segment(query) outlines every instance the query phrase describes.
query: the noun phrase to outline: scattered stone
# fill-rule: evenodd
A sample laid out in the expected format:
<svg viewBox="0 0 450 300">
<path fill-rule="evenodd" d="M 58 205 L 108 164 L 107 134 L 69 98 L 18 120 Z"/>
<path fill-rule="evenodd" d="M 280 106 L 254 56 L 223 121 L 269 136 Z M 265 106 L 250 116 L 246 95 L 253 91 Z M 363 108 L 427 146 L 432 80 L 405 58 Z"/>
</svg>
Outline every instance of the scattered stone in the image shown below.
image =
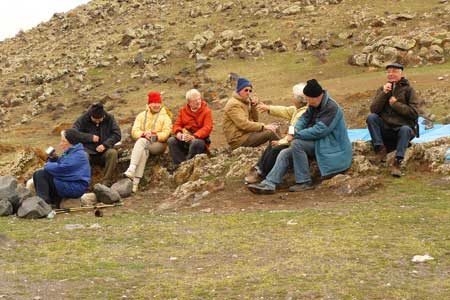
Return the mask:
<svg viewBox="0 0 450 300">
<path fill-rule="evenodd" d="M 51 206 L 48 204 L 41 198 L 37 196 L 36 196 L 25 199 L 22 203 L 22 204 L 18 210 L 17 215 L 21 218 L 33 219 L 46 217 L 52 210 Z"/>
<path fill-rule="evenodd" d="M 5 199 L 1 199 L 3 200 L 0 200 L 0 216 L 8 216 L 12 214 L 13 214 L 13 208 L 12 203 Z"/>
<path fill-rule="evenodd" d="M 82 195 L 80 199 L 81 201 L 81 206 L 91 206 L 97 203 L 97 198 L 95 193 L 86 193 Z"/>
<path fill-rule="evenodd" d="M 65 230 L 69 230 L 70 231 L 74 230 L 85 229 L 86 227 L 84 225 L 80 224 L 66 224 L 64 227 Z"/>
<path fill-rule="evenodd" d="M 424 254 L 426 255 L 415 255 L 412 259 L 411 261 L 413 262 L 420 263 L 429 261 L 434 260 L 434 258 L 428 254 Z"/>
<path fill-rule="evenodd" d="M 120 195 L 119 193 L 104 185 L 98 183 L 94 185 L 94 192 L 97 198 L 97 201 L 106 204 L 113 204 L 120 201 L 121 199 Z"/>
<path fill-rule="evenodd" d="M 124 178 L 115 183 L 111 186 L 111 190 L 114 191 L 115 191 L 119 194 L 121 198 L 126 198 L 132 195 L 132 187 L 133 185 L 131 180 L 127 178 Z"/>
</svg>

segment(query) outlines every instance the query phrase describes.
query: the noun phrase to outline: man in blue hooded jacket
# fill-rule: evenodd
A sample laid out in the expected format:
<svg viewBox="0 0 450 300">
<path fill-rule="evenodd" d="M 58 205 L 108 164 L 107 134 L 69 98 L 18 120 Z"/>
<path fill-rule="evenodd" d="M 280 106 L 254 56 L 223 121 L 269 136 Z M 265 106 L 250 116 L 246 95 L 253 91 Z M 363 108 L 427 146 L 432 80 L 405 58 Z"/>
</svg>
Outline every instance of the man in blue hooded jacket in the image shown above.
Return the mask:
<svg viewBox="0 0 450 300">
<path fill-rule="evenodd" d="M 270 194 L 275 192 L 276 185 L 281 183 L 282 178 L 287 171 L 289 166 L 293 165 L 296 184 L 290 187 L 289 191 L 294 192 L 303 191 L 313 188 L 309 165 L 309 159 L 315 157 L 322 177 L 326 178 L 346 170 L 351 166 L 352 158 L 352 147 L 348 136 L 345 122 L 342 110 L 338 105 L 328 94 L 315 79 L 311 79 L 307 83 L 303 91 L 306 100 L 308 104 L 308 108 L 295 125 L 295 133 L 287 138 L 292 140 L 291 147 L 281 151 L 274 166 L 264 181 L 258 184 L 249 185 L 248 187 L 252 192 L 262 194 Z"/>
<path fill-rule="evenodd" d="M 43 199 L 48 203 L 58 208 L 63 198 L 77 198 L 82 196 L 87 190 L 89 186 L 91 177 L 91 171 L 89 161 L 82 144 L 80 143 L 81 137 L 79 133 L 76 129 L 68 129 L 61 132 L 61 139 L 60 146 L 63 151 L 62 157 L 58 157 L 54 154 L 50 154 L 48 160 L 43 169 L 37 170 L 33 175 L 33 180 L 37 196 Z"/>
</svg>

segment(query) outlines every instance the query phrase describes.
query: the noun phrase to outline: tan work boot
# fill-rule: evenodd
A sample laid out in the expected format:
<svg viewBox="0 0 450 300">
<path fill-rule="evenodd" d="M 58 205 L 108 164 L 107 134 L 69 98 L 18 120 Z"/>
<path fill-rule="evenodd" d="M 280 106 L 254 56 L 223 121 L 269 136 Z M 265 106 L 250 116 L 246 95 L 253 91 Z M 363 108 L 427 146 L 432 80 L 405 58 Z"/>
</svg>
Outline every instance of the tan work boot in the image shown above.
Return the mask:
<svg viewBox="0 0 450 300">
<path fill-rule="evenodd" d="M 369 157 L 369 161 L 374 164 L 380 164 L 386 161 L 387 151 L 386 147 L 384 146 L 382 146 L 370 159 Z"/>
<path fill-rule="evenodd" d="M 251 184 L 258 183 L 264 179 L 259 175 L 259 174 L 255 168 L 253 168 L 250 172 L 244 179 L 247 184 Z"/>
<path fill-rule="evenodd" d="M 401 160 L 395 159 L 394 162 L 391 167 L 391 175 L 394 177 L 400 177 L 402 176 L 401 167 Z"/>
</svg>

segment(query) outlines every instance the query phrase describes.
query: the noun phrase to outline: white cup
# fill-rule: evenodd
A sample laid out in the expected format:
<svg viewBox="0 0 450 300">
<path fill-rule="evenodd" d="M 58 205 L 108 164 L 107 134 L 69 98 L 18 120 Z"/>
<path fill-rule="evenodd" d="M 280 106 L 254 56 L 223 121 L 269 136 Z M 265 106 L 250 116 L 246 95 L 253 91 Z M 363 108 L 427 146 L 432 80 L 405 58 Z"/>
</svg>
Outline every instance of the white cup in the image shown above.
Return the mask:
<svg viewBox="0 0 450 300">
<path fill-rule="evenodd" d="M 55 152 L 55 148 L 54 148 L 51 146 L 47 148 L 46 153 L 49 157 L 51 155 Z"/>
<path fill-rule="evenodd" d="M 295 133 L 295 127 L 293 126 L 289 126 L 288 130 L 288 134 L 290 135 L 294 135 Z"/>
</svg>

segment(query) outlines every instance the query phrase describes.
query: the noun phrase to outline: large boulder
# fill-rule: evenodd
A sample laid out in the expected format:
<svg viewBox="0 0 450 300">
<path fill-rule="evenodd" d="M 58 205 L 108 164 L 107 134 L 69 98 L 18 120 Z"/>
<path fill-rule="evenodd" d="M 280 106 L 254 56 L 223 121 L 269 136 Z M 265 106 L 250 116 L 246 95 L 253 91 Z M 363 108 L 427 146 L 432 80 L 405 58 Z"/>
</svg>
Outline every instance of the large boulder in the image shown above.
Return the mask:
<svg viewBox="0 0 450 300">
<path fill-rule="evenodd" d="M 100 184 L 96 184 L 95 186 L 94 184 L 94 192 L 97 198 L 97 201 L 106 204 L 113 204 L 120 201 L 121 197 L 119 193 L 104 185 Z"/>
<path fill-rule="evenodd" d="M 22 203 L 22 204 L 18 210 L 17 215 L 18 217 L 22 218 L 33 219 L 46 217 L 52 210 L 51 206 L 48 204 L 41 198 L 37 196 L 36 196 L 25 199 Z"/>
<path fill-rule="evenodd" d="M 0 199 L 3 199 L 9 197 L 14 193 L 17 187 L 17 181 L 15 177 L 11 176 L 1 176 L 0 179 Z"/>
<path fill-rule="evenodd" d="M 122 179 L 115 183 L 111 186 L 111 190 L 115 191 L 119 194 L 121 198 L 126 198 L 132 195 L 132 187 L 133 185 L 131 180 L 127 178 L 124 179 Z"/>
</svg>

